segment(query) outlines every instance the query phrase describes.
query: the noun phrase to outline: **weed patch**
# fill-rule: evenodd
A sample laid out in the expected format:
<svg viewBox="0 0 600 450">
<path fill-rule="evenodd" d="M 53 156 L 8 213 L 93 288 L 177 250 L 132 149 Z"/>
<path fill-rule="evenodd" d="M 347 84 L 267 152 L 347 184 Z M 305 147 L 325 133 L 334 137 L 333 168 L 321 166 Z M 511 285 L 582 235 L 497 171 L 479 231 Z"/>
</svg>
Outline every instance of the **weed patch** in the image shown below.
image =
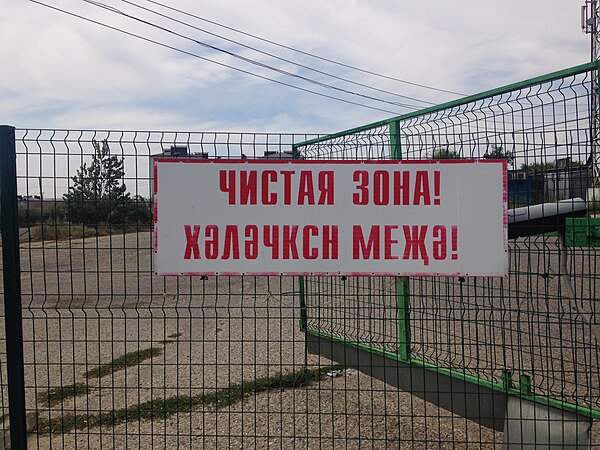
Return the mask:
<svg viewBox="0 0 600 450">
<path fill-rule="evenodd" d="M 69 398 L 76 397 L 90 393 L 90 387 L 82 383 L 76 383 L 76 384 L 60 387 L 52 388 L 40 394 L 38 398 L 41 403 L 50 406 L 54 406 Z"/>
<path fill-rule="evenodd" d="M 154 347 L 138 351 L 128 353 L 106 364 L 103 364 L 85 373 L 85 377 L 89 379 L 92 378 L 99 378 L 123 369 L 127 367 L 138 365 L 145 360 L 153 358 L 162 354 L 163 350 L 157 347 Z"/>
<path fill-rule="evenodd" d="M 303 369 L 299 371 L 260 378 L 253 381 L 245 381 L 211 393 L 192 396 L 183 395 L 148 401 L 131 407 L 119 409 L 99 414 L 82 414 L 78 415 L 66 414 L 59 418 L 43 419 L 38 421 L 38 433 L 59 434 L 68 433 L 74 430 L 81 430 L 95 427 L 114 426 L 122 423 L 143 420 L 166 419 L 178 413 L 188 412 L 201 405 L 212 407 L 216 409 L 229 406 L 257 393 L 273 390 L 284 390 L 305 387 L 322 379 L 329 371 L 342 369 L 342 366 L 335 365 L 314 369 Z"/>
</svg>

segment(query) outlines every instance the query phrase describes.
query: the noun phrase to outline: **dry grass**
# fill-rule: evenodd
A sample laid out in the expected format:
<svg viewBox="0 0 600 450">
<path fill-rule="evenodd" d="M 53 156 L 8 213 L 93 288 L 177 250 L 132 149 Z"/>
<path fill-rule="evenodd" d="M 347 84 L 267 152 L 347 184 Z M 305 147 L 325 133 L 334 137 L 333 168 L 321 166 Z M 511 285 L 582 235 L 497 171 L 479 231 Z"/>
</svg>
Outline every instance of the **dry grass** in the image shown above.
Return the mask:
<svg viewBox="0 0 600 450">
<path fill-rule="evenodd" d="M 80 225 L 58 224 L 44 224 L 30 227 L 20 237 L 20 242 L 58 241 L 62 240 L 77 239 L 86 237 L 101 236 L 107 236 L 109 233 L 105 226 L 96 228 Z"/>
<path fill-rule="evenodd" d="M 119 234 L 145 231 L 150 228 L 147 226 L 142 226 L 135 224 L 109 226 L 111 225 L 85 226 L 81 224 L 57 223 L 46 223 L 46 224 L 31 226 L 22 231 L 20 237 L 20 242 L 62 241 L 92 237 L 99 237 L 108 236 L 112 234 Z"/>
</svg>

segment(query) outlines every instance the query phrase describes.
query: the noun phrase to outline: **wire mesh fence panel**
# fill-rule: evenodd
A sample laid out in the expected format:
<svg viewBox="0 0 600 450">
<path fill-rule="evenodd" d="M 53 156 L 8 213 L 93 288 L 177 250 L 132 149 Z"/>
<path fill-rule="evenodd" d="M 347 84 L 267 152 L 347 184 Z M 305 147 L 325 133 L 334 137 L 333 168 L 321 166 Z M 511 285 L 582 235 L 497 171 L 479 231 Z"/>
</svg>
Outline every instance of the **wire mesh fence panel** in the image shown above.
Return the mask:
<svg viewBox="0 0 600 450">
<path fill-rule="evenodd" d="M 600 418 L 596 247 L 599 227 L 594 206 L 579 210 L 595 184 L 593 141 L 595 123 L 591 108 L 597 66 L 586 65 L 328 137 L 296 134 L 17 129 L 15 137 L 22 297 L 25 392 L 29 448 L 502 448 L 506 440 L 511 398 L 590 419 Z M 159 276 L 154 273 L 154 157 L 177 159 L 277 159 L 338 160 L 506 159 L 508 163 L 508 277 L 264 276 Z M 9 425 L 6 342 L 0 339 L 0 391 L 5 435 Z M 592 448 L 600 447 L 595 425 L 591 429 Z M 197 190 L 198 201 L 211 194 Z"/>
<path fill-rule="evenodd" d="M 413 328 L 427 323 L 421 333 L 429 334 L 432 326 L 448 328 L 447 313 L 461 325 L 446 331 L 449 336 L 436 338 L 415 349 L 423 360 L 453 368 L 463 368 L 472 375 L 487 373 L 489 379 L 501 383 L 503 369 L 514 369 L 517 378 L 521 375 L 530 376 L 536 393 L 587 407 L 598 408 L 598 345 L 584 316 L 572 307 L 564 286 L 565 269 L 575 286 L 578 301 L 593 307 L 596 297 L 597 275 L 585 269 L 596 259 L 595 247 L 569 251 L 571 268 L 561 267 L 558 234 L 552 236 L 529 236 L 513 240 L 510 245 L 510 276 L 504 281 L 476 280 L 413 280 L 411 300 L 413 312 L 421 315 L 422 321 L 412 321 Z M 559 78 L 520 87 L 475 101 L 409 119 L 401 124 L 403 156 L 407 158 L 508 158 L 512 168 L 509 172 L 509 207 L 516 208 L 586 196 L 593 183 L 590 161 L 592 120 L 591 97 L 596 71 L 591 70 L 576 74 L 566 74 Z M 449 310 L 436 317 L 439 308 L 431 308 L 432 297 L 442 300 Z M 450 341 L 458 348 L 440 354 L 440 349 Z"/>
<path fill-rule="evenodd" d="M 312 138 L 306 135 L 35 130 L 17 130 L 17 163 L 20 200 L 23 321 L 27 411 L 38 419 L 29 438 L 29 448 L 163 448 L 227 448 L 385 446 L 398 441 L 398 421 L 410 413 L 397 390 L 390 393 L 385 385 L 307 353 L 302 332 L 299 279 L 293 277 L 241 276 L 195 277 L 160 277 L 153 272 L 152 193 L 151 159 L 157 155 L 184 158 L 291 158 L 292 143 Z M 103 158 L 113 164 L 111 171 L 95 166 Z M 111 185 L 110 174 L 118 173 L 121 160 L 123 173 Z M 97 180 L 109 178 L 102 187 Z M 126 191 L 117 190 L 124 183 Z"/>
<path fill-rule="evenodd" d="M 598 74 L 596 66 L 589 64 L 400 117 L 303 143 L 296 148 L 309 158 L 434 160 L 507 159 L 508 229 L 509 236 L 508 257 L 509 275 L 504 278 L 466 277 L 413 277 L 402 279 L 308 277 L 305 281 L 306 333 L 315 336 L 321 349 L 341 344 L 337 351 L 322 351 L 348 361 L 344 354 L 358 348 L 372 355 L 383 355 L 378 364 L 396 366 L 404 364 L 474 385 L 479 403 L 498 401 L 494 391 L 591 418 L 600 417 L 600 336 L 596 302 L 600 277 L 596 262 L 598 220 L 591 190 L 596 184 L 593 147 L 596 119 L 591 106 Z M 454 445 L 492 448 L 504 440 L 485 426 L 479 426 L 432 406 L 427 419 L 431 428 L 444 429 Z M 469 402 L 468 395 L 449 384 L 443 385 L 450 390 L 449 410 L 466 412 Z M 440 390 L 442 381 L 425 386 L 417 379 L 407 380 L 408 390 L 420 398 Z M 596 428 L 592 428 L 592 447 L 600 446 Z M 558 217 L 566 204 L 570 212 L 568 218 Z M 495 422 L 504 425 L 505 408 Z M 452 427 L 442 425 L 447 416 L 452 417 Z M 575 211 L 588 199 L 587 211 Z M 379 376 L 388 379 L 383 366 Z M 486 253 L 486 244 L 481 242 L 481 252 Z M 466 436 L 457 431 L 470 428 Z M 489 387 L 490 397 L 482 392 Z M 397 216 L 402 224 L 402 211 Z"/>
<path fill-rule="evenodd" d="M 345 160 L 359 160 L 390 159 L 390 135 L 387 124 L 383 124 L 366 130 L 358 130 L 350 134 L 343 134 L 338 137 L 330 138 L 324 141 L 318 140 L 310 145 L 302 145 L 301 152 L 305 158 L 313 160 Z"/>
</svg>

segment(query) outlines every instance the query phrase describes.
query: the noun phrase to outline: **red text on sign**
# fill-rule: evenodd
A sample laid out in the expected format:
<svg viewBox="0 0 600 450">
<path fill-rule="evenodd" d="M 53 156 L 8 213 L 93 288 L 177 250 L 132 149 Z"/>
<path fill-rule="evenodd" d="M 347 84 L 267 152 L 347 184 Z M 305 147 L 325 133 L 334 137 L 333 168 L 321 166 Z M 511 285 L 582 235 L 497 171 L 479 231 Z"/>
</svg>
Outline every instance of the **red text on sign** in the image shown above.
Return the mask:
<svg viewBox="0 0 600 450">
<path fill-rule="evenodd" d="M 449 256 L 453 260 L 458 259 L 458 226 L 450 226 L 451 233 L 448 233 L 448 227 L 441 225 L 373 225 L 368 228 L 358 225 L 353 225 L 353 250 L 352 259 L 357 260 L 421 260 L 424 266 L 429 266 L 431 257 L 437 261 L 447 260 Z"/>
<path fill-rule="evenodd" d="M 339 233 L 337 225 L 266 225 L 262 226 L 252 225 L 207 225 L 184 225 L 185 242 L 184 259 L 231 260 L 237 260 L 241 259 L 256 260 L 261 254 L 270 259 L 299 260 L 331 259 L 336 260 L 339 256 Z"/>
<path fill-rule="evenodd" d="M 356 189 L 353 195 L 353 205 L 374 205 L 378 206 L 397 205 L 440 205 L 440 171 L 433 171 L 419 170 L 415 172 L 403 171 L 376 170 L 372 174 L 365 170 L 357 170 L 352 174 Z"/>
<path fill-rule="evenodd" d="M 334 205 L 334 172 L 329 170 L 315 172 L 308 170 L 220 170 L 219 175 L 219 190 L 227 195 L 228 205 Z"/>
</svg>

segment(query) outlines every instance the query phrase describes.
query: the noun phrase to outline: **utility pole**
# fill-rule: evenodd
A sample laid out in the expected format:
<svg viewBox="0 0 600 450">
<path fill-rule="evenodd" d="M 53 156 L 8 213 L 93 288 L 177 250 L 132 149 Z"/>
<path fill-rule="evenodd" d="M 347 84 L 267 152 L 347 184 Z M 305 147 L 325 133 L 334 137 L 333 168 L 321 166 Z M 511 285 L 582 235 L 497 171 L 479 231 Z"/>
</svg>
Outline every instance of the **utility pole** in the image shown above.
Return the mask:
<svg viewBox="0 0 600 450">
<path fill-rule="evenodd" d="M 588 190 L 588 201 L 596 202 L 600 201 L 600 149 L 599 151 L 600 138 L 599 134 L 600 128 L 600 123 L 598 95 L 598 79 L 599 73 L 596 73 L 592 80 L 591 104 L 591 118 L 590 122 L 591 144 L 591 150 L 590 157 L 588 161 L 592 166 L 593 170 L 593 187 Z M 596 61 L 600 60 L 600 24 L 598 6 L 598 0 L 586 0 L 581 11 L 581 21 L 582 29 L 585 33 L 590 35 L 591 41 L 590 53 L 591 61 Z"/>
<path fill-rule="evenodd" d="M 598 0 L 586 0 L 584 5 L 582 7 L 581 20 L 582 30 L 587 34 L 591 34 L 591 61 L 598 61 L 599 57 L 600 46 L 598 6 Z"/>
</svg>

